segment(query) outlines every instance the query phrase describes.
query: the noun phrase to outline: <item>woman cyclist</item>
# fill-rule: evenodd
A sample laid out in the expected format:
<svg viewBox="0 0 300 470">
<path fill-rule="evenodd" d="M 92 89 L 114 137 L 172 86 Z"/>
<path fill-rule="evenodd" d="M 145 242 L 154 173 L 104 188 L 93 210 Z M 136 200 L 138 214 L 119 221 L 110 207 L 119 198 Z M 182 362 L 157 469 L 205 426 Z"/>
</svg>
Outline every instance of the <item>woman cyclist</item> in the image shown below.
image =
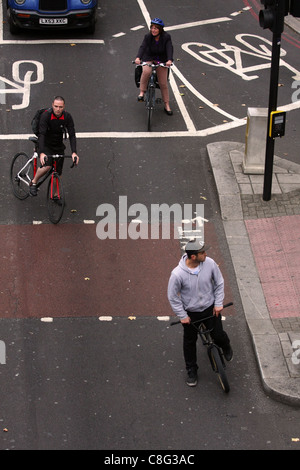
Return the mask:
<svg viewBox="0 0 300 470">
<path fill-rule="evenodd" d="M 150 64 L 164 63 L 168 66 L 171 66 L 173 62 L 173 47 L 170 34 L 169 34 L 164 31 L 164 24 L 162 20 L 158 18 L 154 18 L 151 22 L 150 27 L 150 32 L 146 34 L 142 43 L 139 48 L 135 64 L 139 65 L 142 62 L 147 62 Z M 169 102 L 168 77 L 168 68 L 159 67 L 157 70 L 157 75 L 162 97 L 164 104 L 164 110 L 168 115 L 172 115 L 173 113 L 170 108 Z M 150 67 L 144 66 L 140 82 L 140 92 L 138 97 L 138 101 L 144 101 L 144 95 L 147 89 L 148 82 L 152 72 L 152 68 Z"/>
</svg>

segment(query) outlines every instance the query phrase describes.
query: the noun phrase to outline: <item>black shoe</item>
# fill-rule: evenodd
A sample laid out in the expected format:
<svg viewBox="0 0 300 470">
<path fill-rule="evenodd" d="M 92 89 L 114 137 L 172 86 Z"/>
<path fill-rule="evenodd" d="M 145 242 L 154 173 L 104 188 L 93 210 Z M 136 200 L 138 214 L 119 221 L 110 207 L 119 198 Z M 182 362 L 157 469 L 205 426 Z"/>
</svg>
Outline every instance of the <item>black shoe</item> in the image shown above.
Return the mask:
<svg viewBox="0 0 300 470">
<path fill-rule="evenodd" d="M 137 98 L 138 102 L 143 102 L 144 100 L 144 95 L 139 95 Z"/>
<path fill-rule="evenodd" d="M 226 360 L 226 361 L 230 362 L 232 360 L 233 356 L 233 351 L 230 345 L 228 347 L 224 349 L 223 347 L 223 353 Z"/>
<path fill-rule="evenodd" d="M 31 182 L 30 185 L 30 195 L 33 196 L 37 196 L 37 186 L 36 184 Z"/>
<path fill-rule="evenodd" d="M 192 368 L 187 371 L 188 373 L 187 379 L 186 382 L 187 385 L 192 387 L 197 385 L 198 378 L 197 371 L 195 368 Z"/>
<path fill-rule="evenodd" d="M 173 111 L 171 110 L 167 110 L 165 107 L 164 109 L 165 113 L 170 116 L 173 115 Z"/>
</svg>

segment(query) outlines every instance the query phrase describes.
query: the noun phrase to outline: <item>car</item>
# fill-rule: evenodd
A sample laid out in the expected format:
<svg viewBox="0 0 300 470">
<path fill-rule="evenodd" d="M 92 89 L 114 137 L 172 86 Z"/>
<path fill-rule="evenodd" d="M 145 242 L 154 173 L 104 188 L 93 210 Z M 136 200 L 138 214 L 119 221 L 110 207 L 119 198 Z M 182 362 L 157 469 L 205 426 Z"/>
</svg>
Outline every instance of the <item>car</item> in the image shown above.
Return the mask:
<svg viewBox="0 0 300 470">
<path fill-rule="evenodd" d="M 78 29 L 76 28 L 86 29 L 89 33 L 93 33 L 95 29 L 96 17 L 98 4 L 98 0 L 7 0 L 7 14 L 10 31 L 12 34 L 16 34 L 22 29 L 37 29 L 41 30 L 62 29 Z"/>
</svg>

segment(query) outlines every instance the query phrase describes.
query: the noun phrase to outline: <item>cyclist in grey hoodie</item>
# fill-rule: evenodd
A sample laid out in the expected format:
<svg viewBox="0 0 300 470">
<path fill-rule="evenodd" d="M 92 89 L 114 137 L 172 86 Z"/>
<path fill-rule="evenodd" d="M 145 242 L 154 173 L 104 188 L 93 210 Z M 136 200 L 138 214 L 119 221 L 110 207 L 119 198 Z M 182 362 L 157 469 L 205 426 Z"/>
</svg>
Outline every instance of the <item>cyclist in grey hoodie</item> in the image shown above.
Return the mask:
<svg viewBox="0 0 300 470">
<path fill-rule="evenodd" d="M 218 266 L 212 258 L 207 257 L 206 253 L 207 247 L 197 240 L 191 240 L 185 247 L 186 254 L 182 256 L 177 267 L 172 272 L 169 280 L 168 289 L 168 297 L 172 310 L 179 318 L 184 328 L 183 343 L 184 358 L 188 375 L 187 384 L 194 387 L 197 383 L 197 356 L 196 343 L 198 334 L 196 330 L 190 323 L 213 315 L 212 318 L 204 322 L 209 329 L 213 328 L 212 336 L 216 344 L 222 348 L 225 357 L 228 361 L 232 359 L 232 351 L 229 338 L 223 328 L 221 320 L 221 312 L 223 308 L 224 290 L 224 279 Z"/>
</svg>

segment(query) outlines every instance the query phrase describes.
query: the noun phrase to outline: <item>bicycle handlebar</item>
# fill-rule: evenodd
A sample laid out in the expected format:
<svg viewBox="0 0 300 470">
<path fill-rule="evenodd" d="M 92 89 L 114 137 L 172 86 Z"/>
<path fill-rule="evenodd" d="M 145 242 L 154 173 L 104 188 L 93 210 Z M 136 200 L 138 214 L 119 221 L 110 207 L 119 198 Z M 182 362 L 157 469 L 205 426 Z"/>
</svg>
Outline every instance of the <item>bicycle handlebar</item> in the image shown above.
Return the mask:
<svg viewBox="0 0 300 470">
<path fill-rule="evenodd" d="M 153 68 L 160 67 L 170 68 L 171 67 L 164 64 L 166 63 L 150 64 L 147 62 L 143 62 L 139 64 L 136 64 L 135 61 L 133 61 L 131 62 L 137 66 L 148 66 Z M 172 63 L 171 65 L 173 65 Z"/>
<path fill-rule="evenodd" d="M 61 155 L 58 154 L 54 155 L 47 155 L 45 159 L 46 162 L 47 160 L 48 157 L 55 159 L 62 158 L 72 158 L 72 155 Z M 74 162 L 73 160 L 71 167 L 69 168 L 72 168 L 77 165 L 77 157 L 74 157 Z"/>
<path fill-rule="evenodd" d="M 174 321 L 170 323 L 170 327 L 171 326 L 181 323 L 181 320 L 176 320 L 178 321 Z M 230 302 L 228 303 L 224 305 L 223 304 L 223 309 L 233 305 L 233 302 Z M 212 316 L 211 316 L 204 318 L 198 321 L 202 321 L 201 322 L 210 318 L 212 318 Z"/>
</svg>

